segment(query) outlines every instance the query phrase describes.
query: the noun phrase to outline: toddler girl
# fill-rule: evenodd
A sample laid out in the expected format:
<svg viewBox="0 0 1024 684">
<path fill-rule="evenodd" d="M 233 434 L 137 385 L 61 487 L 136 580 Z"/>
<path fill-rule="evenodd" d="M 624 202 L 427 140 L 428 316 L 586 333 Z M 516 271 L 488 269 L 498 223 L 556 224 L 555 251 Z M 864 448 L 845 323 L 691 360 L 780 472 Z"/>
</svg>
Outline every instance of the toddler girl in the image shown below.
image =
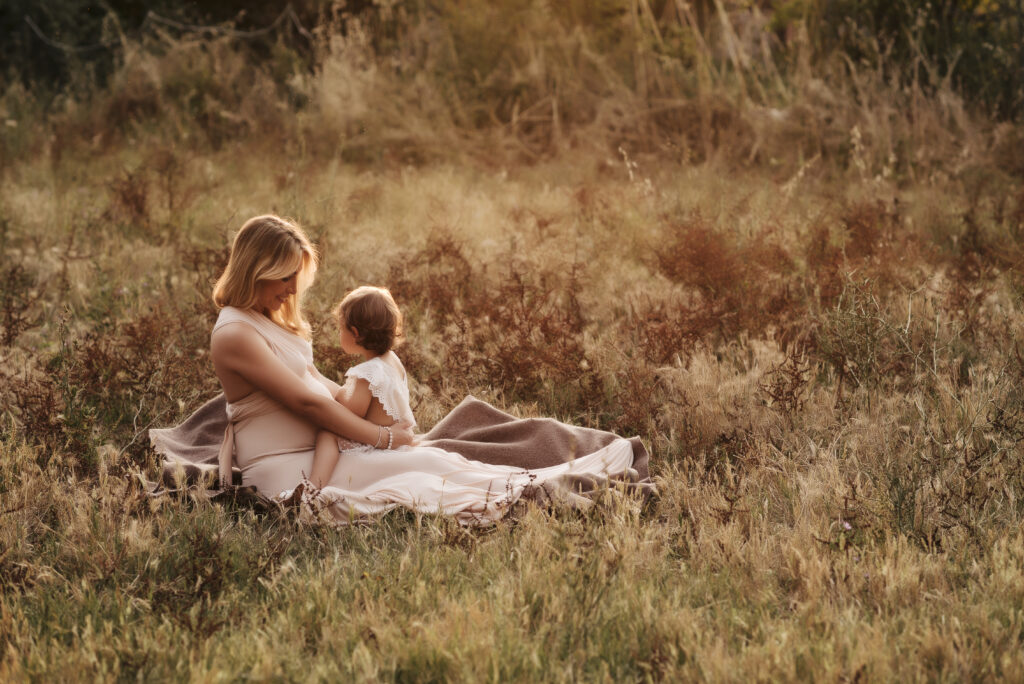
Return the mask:
<svg viewBox="0 0 1024 684">
<path fill-rule="evenodd" d="M 346 371 L 346 382 L 334 398 L 355 414 L 379 426 L 378 439 L 372 448 L 389 448 L 392 444 L 392 426 L 400 421 L 416 425 L 409 403 L 408 385 L 404 366 L 392 350 L 402 337 L 402 314 L 387 289 L 363 285 L 346 295 L 335 311 L 339 323 L 341 348 L 347 353 L 360 355 L 365 361 Z M 342 451 L 365 446 L 340 438 L 328 431 L 320 431 L 317 436 L 313 465 L 309 479 L 315 487 L 321 488 L 328 483 Z"/>
</svg>

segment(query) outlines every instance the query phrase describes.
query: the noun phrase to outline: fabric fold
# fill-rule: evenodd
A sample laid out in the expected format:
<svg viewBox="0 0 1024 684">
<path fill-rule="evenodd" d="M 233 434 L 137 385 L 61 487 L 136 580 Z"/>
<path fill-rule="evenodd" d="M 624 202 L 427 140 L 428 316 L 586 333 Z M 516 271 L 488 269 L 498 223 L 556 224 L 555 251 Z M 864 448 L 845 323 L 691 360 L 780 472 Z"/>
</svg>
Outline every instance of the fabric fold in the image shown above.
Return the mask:
<svg viewBox="0 0 1024 684">
<path fill-rule="evenodd" d="M 468 396 L 421 438 L 421 444 L 460 454 L 469 459 L 495 465 L 514 466 L 525 470 L 554 466 L 595 451 L 621 437 L 609 432 L 570 425 L 548 418 L 517 418 L 472 396 Z M 150 438 L 155 450 L 164 457 L 164 472 L 169 475 L 184 466 L 217 466 L 228 424 L 227 403 L 221 393 L 204 404 L 186 420 L 176 427 L 150 430 Z M 639 437 L 627 438 L 632 454 L 631 473 L 624 473 L 622 479 L 629 487 L 647 494 L 656 492 L 649 473 L 649 453 Z M 572 488 L 580 496 L 599 488 L 595 480 L 583 478 Z M 240 470 L 233 466 L 233 482 L 240 483 Z"/>
</svg>

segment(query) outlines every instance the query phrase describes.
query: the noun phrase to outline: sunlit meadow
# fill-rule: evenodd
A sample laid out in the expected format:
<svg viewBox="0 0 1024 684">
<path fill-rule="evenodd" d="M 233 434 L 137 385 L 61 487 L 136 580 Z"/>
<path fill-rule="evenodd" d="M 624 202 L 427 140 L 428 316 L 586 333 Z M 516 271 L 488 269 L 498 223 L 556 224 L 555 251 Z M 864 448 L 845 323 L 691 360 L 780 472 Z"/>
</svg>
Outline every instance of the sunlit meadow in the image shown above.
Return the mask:
<svg viewBox="0 0 1024 684">
<path fill-rule="evenodd" d="M 1024 312 L 1024 171 L 1021 126 L 984 115 L 945 81 L 929 84 L 848 60 L 816 59 L 802 20 L 773 34 L 760 10 L 729 1 L 703 30 L 685 2 L 652 9 L 642 0 L 610 18 L 585 4 L 473 3 L 432 16 L 393 10 L 368 21 L 326 16 L 304 60 L 282 43 L 258 60 L 230 36 L 157 33 L 126 42 L 108 82 L 79 81 L 46 107 L 23 86 L 10 84 L 0 100 L 0 680 L 183 679 L 472 681 L 681 680 L 1024 680 Z M 587 513 L 526 507 L 493 528 L 469 531 L 444 518 L 395 512 L 373 523 L 342 528 L 301 524 L 282 511 L 146 493 L 159 470 L 146 430 L 177 423 L 219 389 L 206 352 L 216 310 L 209 297 L 232 235 L 247 217 L 268 212 L 293 217 L 315 238 L 323 263 L 307 300 L 319 369 L 337 376 L 354 360 L 340 352 L 329 311 L 344 291 L 363 282 L 389 286 L 407 315 L 406 363 L 420 429 L 427 430 L 469 393 L 523 416 L 544 415 L 645 439 L 660 497 L 644 503 L 608 491 Z"/>
</svg>

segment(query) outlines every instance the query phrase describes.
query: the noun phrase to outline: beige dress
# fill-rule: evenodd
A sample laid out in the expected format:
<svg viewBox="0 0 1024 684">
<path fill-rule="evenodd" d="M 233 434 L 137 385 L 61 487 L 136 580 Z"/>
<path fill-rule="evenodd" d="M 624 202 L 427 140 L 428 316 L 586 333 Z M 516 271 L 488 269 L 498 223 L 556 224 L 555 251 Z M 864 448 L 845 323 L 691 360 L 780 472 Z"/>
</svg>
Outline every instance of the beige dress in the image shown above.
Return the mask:
<svg viewBox="0 0 1024 684">
<path fill-rule="evenodd" d="M 377 515 L 400 505 L 419 512 L 450 515 L 466 525 L 488 524 L 502 517 L 514 502 L 549 483 L 556 489 L 578 478 L 628 479 L 634 455 L 629 441 L 618 437 L 594 452 L 557 465 L 532 470 L 469 460 L 458 454 L 428 445 L 381 450 L 365 446 L 344 450 L 328 485 L 321 489 L 316 501 L 340 522 Z M 260 391 L 227 405 L 229 425 L 221 467 L 230 466 L 230 458 L 241 469 L 243 485 L 252 485 L 269 497 L 285 497 L 311 472 L 317 427 Z M 229 323 L 246 323 L 258 332 L 281 361 L 314 391 L 330 397 L 329 389 L 308 370 L 312 363 L 311 343 L 281 328 L 260 314 L 231 307 L 224 307 L 213 330 Z M 380 361 L 381 365 L 359 375 L 370 380 L 371 390 L 390 415 L 411 415 L 405 381 L 396 370 Z"/>
</svg>

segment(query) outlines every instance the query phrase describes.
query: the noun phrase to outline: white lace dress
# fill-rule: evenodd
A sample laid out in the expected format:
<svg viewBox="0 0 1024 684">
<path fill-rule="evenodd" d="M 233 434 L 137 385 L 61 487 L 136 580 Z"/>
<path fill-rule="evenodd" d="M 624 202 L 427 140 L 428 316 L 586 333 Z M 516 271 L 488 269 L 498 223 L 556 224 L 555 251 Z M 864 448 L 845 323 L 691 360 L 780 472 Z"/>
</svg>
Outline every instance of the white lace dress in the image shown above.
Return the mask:
<svg viewBox="0 0 1024 684">
<path fill-rule="evenodd" d="M 629 441 L 620 438 L 591 453 L 557 465 L 529 470 L 474 461 L 436 447 L 414 446 L 385 451 L 363 445 L 343 450 L 328 484 L 302 505 L 324 511 L 335 521 L 344 522 L 372 517 L 400 506 L 420 512 L 451 515 L 464 525 L 486 525 L 504 516 L 510 506 L 526 494 L 543 490 L 547 482 L 557 491 L 560 484 L 579 478 L 617 479 L 630 471 L 634 456 Z M 311 472 L 317 428 L 260 391 L 227 406 L 230 438 L 224 441 L 222 467 L 230 468 L 232 460 L 241 469 L 243 482 L 272 497 L 288 498 L 295 486 Z M 261 315 L 225 306 L 216 327 L 230 323 L 250 324 L 267 342 L 272 351 L 313 390 L 329 395 L 327 388 L 307 369 L 313 360 L 309 342 L 280 328 Z M 389 415 L 400 420 L 412 417 L 406 379 L 384 361 L 376 360 L 355 366 L 348 374 L 365 378 Z"/>
<path fill-rule="evenodd" d="M 384 355 L 369 360 L 352 367 L 345 373 L 346 377 L 366 380 L 372 395 L 380 403 L 387 415 L 397 423 L 406 423 L 415 428 L 416 422 L 410 404 L 408 385 L 404 370 L 394 353 L 390 351 L 386 354 L 394 357 L 389 364 Z M 338 443 L 340 451 L 366 447 L 367 446 L 339 436 Z"/>
</svg>

